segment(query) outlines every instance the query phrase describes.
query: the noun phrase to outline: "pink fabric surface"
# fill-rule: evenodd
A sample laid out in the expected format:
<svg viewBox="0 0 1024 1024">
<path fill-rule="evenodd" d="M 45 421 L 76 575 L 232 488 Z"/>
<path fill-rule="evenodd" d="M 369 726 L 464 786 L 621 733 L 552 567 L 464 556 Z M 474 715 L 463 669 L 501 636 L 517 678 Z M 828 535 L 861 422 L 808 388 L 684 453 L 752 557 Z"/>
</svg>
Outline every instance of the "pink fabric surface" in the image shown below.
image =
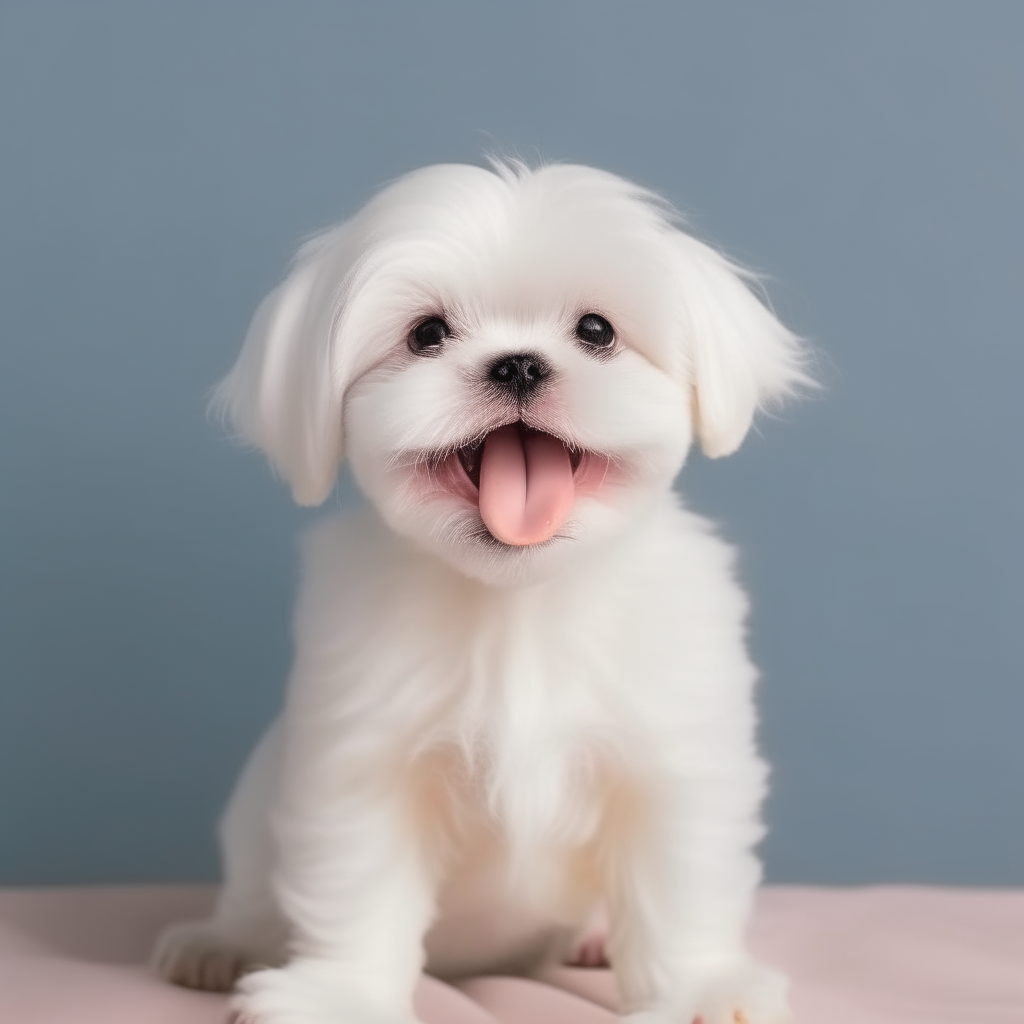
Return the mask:
<svg viewBox="0 0 1024 1024">
<path fill-rule="evenodd" d="M 784 969 L 793 978 L 793 999 L 798 1024 L 1020 1024 L 1024 1019 L 1024 892 L 886 887 L 842 890 L 778 886 L 762 891 L 751 931 L 751 944 L 763 959 Z M 0 891 L 0 1024 L 222 1024 L 226 1019 L 226 997 L 180 989 L 157 980 L 143 965 L 156 933 L 166 922 L 203 915 L 211 900 L 210 888 L 185 886 L 114 887 Z M 603 1024 L 614 1020 L 615 986 L 608 971 L 557 967 L 538 980 L 497 977 L 474 978 L 454 987 L 424 977 L 417 995 L 418 1012 L 425 1024 Z"/>
</svg>

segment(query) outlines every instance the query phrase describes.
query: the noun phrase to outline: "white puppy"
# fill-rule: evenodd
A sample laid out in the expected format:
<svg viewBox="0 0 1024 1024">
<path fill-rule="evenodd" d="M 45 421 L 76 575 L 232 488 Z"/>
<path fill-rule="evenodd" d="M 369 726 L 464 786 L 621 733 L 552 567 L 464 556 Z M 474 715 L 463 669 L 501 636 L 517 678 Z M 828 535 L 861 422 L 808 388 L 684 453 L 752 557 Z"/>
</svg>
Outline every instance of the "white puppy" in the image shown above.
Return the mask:
<svg viewBox="0 0 1024 1024">
<path fill-rule="evenodd" d="M 166 932 L 155 956 L 165 977 L 192 986 L 228 989 L 242 972 L 235 1004 L 244 1018 L 262 1024 L 352 1024 L 413 1021 L 412 991 L 422 968 L 446 978 L 486 971 L 530 971 L 571 951 L 599 903 L 608 910 L 607 950 L 630 1021 L 775 1024 L 789 1019 L 783 978 L 747 957 L 743 935 L 760 867 L 754 854 L 767 772 L 755 749 L 754 670 L 744 649 L 745 598 L 734 579 L 732 552 L 705 521 L 682 507 L 671 487 L 695 435 L 708 456 L 727 455 L 739 446 L 757 409 L 805 383 L 801 345 L 750 292 L 742 271 L 682 230 L 659 198 L 610 174 L 579 166 L 447 166 L 426 167 L 395 182 L 351 219 L 303 246 L 288 277 L 263 303 L 217 399 L 242 436 L 264 450 L 304 506 L 327 499 L 344 456 L 369 503 L 367 511 L 328 519 L 308 534 L 295 628 L 295 661 L 284 712 L 250 758 L 221 824 L 226 880 L 213 917 Z"/>
</svg>

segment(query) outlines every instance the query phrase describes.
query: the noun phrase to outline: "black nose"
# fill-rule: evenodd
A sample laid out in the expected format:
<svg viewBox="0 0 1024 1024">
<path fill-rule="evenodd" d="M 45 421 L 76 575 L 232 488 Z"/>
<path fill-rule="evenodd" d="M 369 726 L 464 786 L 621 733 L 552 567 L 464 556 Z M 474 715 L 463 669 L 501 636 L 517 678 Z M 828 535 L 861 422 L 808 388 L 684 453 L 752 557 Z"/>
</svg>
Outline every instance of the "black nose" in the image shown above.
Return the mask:
<svg viewBox="0 0 1024 1024">
<path fill-rule="evenodd" d="M 522 399 L 532 394 L 550 374 L 550 368 L 546 361 L 537 355 L 527 353 L 502 356 L 491 365 L 488 378 L 504 392 L 514 394 L 517 398 Z"/>
</svg>

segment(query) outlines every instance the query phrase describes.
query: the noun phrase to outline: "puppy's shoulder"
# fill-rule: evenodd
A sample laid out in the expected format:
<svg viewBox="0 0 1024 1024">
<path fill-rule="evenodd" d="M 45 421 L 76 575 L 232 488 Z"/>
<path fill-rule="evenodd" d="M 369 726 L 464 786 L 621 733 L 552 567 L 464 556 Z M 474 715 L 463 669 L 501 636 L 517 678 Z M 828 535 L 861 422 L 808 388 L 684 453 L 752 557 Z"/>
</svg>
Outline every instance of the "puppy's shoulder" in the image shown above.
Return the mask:
<svg viewBox="0 0 1024 1024">
<path fill-rule="evenodd" d="M 386 573 L 388 565 L 394 565 L 400 556 L 396 549 L 403 543 L 383 526 L 376 514 L 371 509 L 362 508 L 327 516 L 306 529 L 300 537 L 300 577 L 299 604 L 324 603 L 335 604 L 348 596 L 361 593 L 365 596 L 375 580 L 379 582 Z"/>
<path fill-rule="evenodd" d="M 302 569 L 308 576 L 343 569 L 356 572 L 361 566 L 381 557 L 380 553 L 386 550 L 390 536 L 381 524 L 378 516 L 365 507 L 347 510 L 323 517 L 304 530 L 299 539 Z"/>
<path fill-rule="evenodd" d="M 736 548 L 721 537 L 713 521 L 686 508 L 679 496 L 673 492 L 653 506 L 647 518 L 640 522 L 622 553 L 625 557 L 622 567 L 623 579 L 629 581 L 635 606 L 645 608 L 648 615 L 671 614 L 678 621 L 732 623 L 738 627 L 748 614 L 748 599 L 738 577 Z"/>
<path fill-rule="evenodd" d="M 465 604 L 465 579 L 410 541 L 394 533 L 370 507 L 332 515 L 312 525 L 301 537 L 301 568 L 298 598 L 293 618 L 293 632 L 296 644 L 308 651 L 324 645 L 335 653 L 357 649 L 420 649 L 433 638 L 451 636 L 452 611 L 458 612 Z"/>
<path fill-rule="evenodd" d="M 691 573 L 704 573 L 730 580 L 735 580 L 737 557 L 736 547 L 721 536 L 718 526 L 710 519 L 689 509 L 677 492 L 670 492 L 652 508 L 648 519 L 635 534 L 635 541 L 645 551 L 647 564 L 663 566 L 666 573 L 674 574 L 684 569 Z"/>
<path fill-rule="evenodd" d="M 439 577 L 453 574 L 410 541 L 394 533 L 370 507 L 363 507 L 326 517 L 309 527 L 300 537 L 300 603 L 327 603 L 336 605 L 340 601 L 354 600 L 366 608 L 377 602 L 392 603 L 401 596 L 440 586 Z"/>
</svg>

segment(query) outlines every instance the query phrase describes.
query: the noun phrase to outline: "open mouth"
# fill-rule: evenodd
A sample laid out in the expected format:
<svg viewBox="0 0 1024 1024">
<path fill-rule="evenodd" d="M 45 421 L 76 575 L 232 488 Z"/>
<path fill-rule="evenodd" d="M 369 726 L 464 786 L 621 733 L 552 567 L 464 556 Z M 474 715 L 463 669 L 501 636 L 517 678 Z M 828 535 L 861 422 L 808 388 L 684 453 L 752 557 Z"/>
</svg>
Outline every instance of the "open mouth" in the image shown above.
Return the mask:
<svg viewBox="0 0 1024 1024">
<path fill-rule="evenodd" d="M 571 511 L 577 492 L 577 473 L 586 454 L 554 436 L 516 422 L 491 431 L 483 438 L 457 450 L 455 454 L 464 474 L 477 493 L 481 518 L 490 533 L 498 540 L 509 545 L 524 546 L 542 543 L 555 535 Z"/>
<path fill-rule="evenodd" d="M 456 450 L 458 459 L 467 476 L 476 488 L 480 488 L 480 471 L 485 443 L 490 434 Z M 557 442 L 567 451 L 573 474 L 577 470 L 583 457 L 583 452 L 579 449 L 565 443 L 558 438 L 527 427 L 520 422 L 498 429 L 505 430 L 517 429 L 520 435 L 529 434 L 539 435 Z"/>
</svg>

